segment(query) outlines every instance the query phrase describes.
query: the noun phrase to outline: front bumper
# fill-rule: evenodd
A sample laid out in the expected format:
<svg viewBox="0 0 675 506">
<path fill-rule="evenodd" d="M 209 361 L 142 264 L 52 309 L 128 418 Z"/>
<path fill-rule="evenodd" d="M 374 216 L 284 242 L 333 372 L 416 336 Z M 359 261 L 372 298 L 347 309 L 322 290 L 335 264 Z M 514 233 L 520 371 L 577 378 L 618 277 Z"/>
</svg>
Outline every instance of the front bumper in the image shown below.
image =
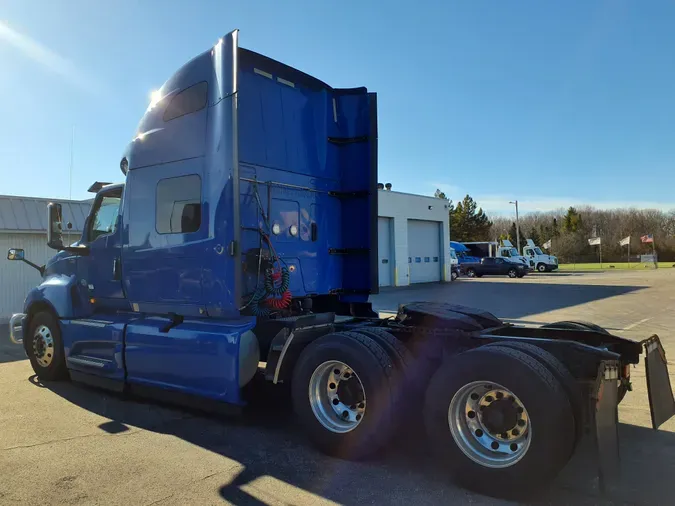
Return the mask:
<svg viewBox="0 0 675 506">
<path fill-rule="evenodd" d="M 22 344 L 23 340 L 23 325 L 26 315 L 22 313 L 12 315 L 9 321 L 9 336 L 11 341 L 16 344 Z"/>
</svg>

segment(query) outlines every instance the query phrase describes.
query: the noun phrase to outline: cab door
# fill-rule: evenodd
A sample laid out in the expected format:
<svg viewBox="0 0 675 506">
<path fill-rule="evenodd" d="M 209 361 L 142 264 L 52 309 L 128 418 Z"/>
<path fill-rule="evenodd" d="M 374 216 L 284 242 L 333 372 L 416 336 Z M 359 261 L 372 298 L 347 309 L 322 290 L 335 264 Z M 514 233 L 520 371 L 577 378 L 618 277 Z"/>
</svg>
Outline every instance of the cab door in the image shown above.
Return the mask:
<svg viewBox="0 0 675 506">
<path fill-rule="evenodd" d="M 491 274 L 503 274 L 507 269 L 507 261 L 503 258 L 495 258 L 494 260 L 494 264 L 492 265 L 492 269 Z"/>
<path fill-rule="evenodd" d="M 81 244 L 88 247 L 88 255 L 78 257 L 77 263 L 78 281 L 86 291 L 88 296 L 84 302 L 85 306 L 79 318 L 61 321 L 68 369 L 120 381 L 125 377 L 122 356 L 125 318 L 118 315 L 116 311 L 130 308 L 122 288 L 120 255 L 121 251 L 121 223 L 120 208 L 123 194 L 124 184 L 107 186 L 99 192 L 94 202 L 81 239 Z"/>
<path fill-rule="evenodd" d="M 529 265 L 534 268 L 535 263 L 534 259 L 535 255 L 534 249 L 530 247 L 528 247 L 524 249 L 524 255 L 528 261 Z"/>
<path fill-rule="evenodd" d="M 120 211 L 124 185 L 107 186 L 98 193 L 87 221 L 83 237 L 83 243 L 89 247 L 89 255 L 79 259 L 82 270 L 80 279 L 85 279 L 88 286 L 90 298 L 94 299 L 94 309 L 119 309 L 125 302 L 121 274 L 121 242 Z"/>
<path fill-rule="evenodd" d="M 495 265 L 497 258 L 487 257 L 483 259 L 482 264 L 482 268 L 483 274 L 490 275 L 495 274 L 495 271 L 496 265 Z"/>
</svg>

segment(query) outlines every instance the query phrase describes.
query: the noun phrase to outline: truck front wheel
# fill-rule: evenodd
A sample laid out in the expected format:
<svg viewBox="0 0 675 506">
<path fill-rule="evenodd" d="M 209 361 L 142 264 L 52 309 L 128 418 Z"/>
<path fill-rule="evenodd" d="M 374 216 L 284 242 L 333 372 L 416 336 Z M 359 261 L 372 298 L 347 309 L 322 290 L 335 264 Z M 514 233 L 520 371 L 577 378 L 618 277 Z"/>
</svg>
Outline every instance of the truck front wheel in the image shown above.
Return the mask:
<svg viewBox="0 0 675 506">
<path fill-rule="evenodd" d="M 574 419 L 569 401 L 560 383 L 546 367 L 530 356 L 515 349 L 493 346 L 475 349 L 446 359 L 431 381 L 426 394 L 425 409 L 425 421 L 432 449 L 446 462 L 457 481 L 464 487 L 497 497 L 516 498 L 527 496 L 538 488 L 549 483 L 566 464 L 572 452 L 575 433 Z"/>
<path fill-rule="evenodd" d="M 28 330 L 28 335 L 24 340 L 24 347 L 34 371 L 41 380 L 52 381 L 67 379 L 68 375 L 60 329 L 57 318 L 50 311 L 40 311 L 31 318 Z"/>
<path fill-rule="evenodd" d="M 547 270 L 548 270 L 546 265 L 547 264 L 541 263 L 537 265 L 537 270 L 541 273 L 547 272 Z"/>
<path fill-rule="evenodd" d="M 294 370 L 292 385 L 293 406 L 300 422 L 311 441 L 324 453 L 342 458 L 357 459 L 367 457 L 378 451 L 389 439 L 395 429 L 394 390 L 391 383 L 395 367 L 386 352 L 368 336 L 352 332 L 328 334 L 316 340 L 305 348 L 299 358 Z"/>
</svg>

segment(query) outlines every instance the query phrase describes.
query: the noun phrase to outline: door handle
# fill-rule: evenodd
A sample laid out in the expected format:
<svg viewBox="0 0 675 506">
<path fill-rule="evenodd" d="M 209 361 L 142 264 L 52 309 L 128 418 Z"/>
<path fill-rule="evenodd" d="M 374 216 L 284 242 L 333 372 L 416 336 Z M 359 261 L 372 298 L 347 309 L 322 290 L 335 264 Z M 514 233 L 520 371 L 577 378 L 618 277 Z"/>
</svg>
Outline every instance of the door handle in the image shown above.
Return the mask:
<svg viewBox="0 0 675 506">
<path fill-rule="evenodd" d="M 120 280 L 121 278 L 120 260 L 118 256 L 113 259 L 113 280 Z"/>
</svg>

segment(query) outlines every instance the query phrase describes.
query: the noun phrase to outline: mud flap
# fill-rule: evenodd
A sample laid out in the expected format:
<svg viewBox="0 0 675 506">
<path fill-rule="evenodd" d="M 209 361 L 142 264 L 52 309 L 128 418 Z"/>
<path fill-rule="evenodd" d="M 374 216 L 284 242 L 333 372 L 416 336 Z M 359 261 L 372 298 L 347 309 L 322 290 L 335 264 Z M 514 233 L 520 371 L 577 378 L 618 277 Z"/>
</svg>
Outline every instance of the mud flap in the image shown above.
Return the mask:
<svg viewBox="0 0 675 506">
<path fill-rule="evenodd" d="M 620 471 L 620 458 L 618 438 L 618 393 L 619 363 L 614 361 L 600 363 L 595 388 L 595 409 L 594 413 L 598 462 L 598 473 L 600 489 L 604 492 L 610 487 L 618 483 Z"/>
<path fill-rule="evenodd" d="M 675 414 L 675 401 L 673 394 L 667 367 L 665 352 L 657 335 L 654 335 L 640 343 L 644 346 L 646 355 L 645 360 L 647 384 L 653 430 L 656 429 Z"/>
</svg>

